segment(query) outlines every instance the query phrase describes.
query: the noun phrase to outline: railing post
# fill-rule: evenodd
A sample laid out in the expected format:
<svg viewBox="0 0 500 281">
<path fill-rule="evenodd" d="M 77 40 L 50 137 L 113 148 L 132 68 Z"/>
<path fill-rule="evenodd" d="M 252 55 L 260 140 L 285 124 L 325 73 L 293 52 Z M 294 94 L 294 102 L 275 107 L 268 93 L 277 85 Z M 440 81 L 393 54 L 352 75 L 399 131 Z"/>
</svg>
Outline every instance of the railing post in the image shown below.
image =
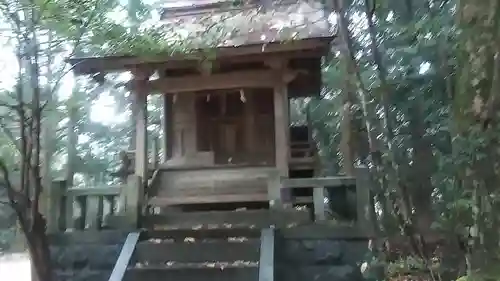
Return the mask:
<svg viewBox="0 0 500 281">
<path fill-rule="evenodd" d="M 90 210 L 90 215 L 87 219 L 88 223 L 90 223 L 90 228 L 94 230 L 98 230 L 102 228 L 103 214 L 104 204 L 104 200 L 103 196 L 97 195 L 95 196 L 88 196 L 88 204 L 90 205 L 89 212 Z"/>
<path fill-rule="evenodd" d="M 356 210 L 357 214 L 357 223 L 359 227 L 363 229 L 368 231 L 371 229 L 372 223 L 370 223 L 370 206 L 371 202 L 370 198 L 371 194 L 371 182 L 370 173 L 368 167 L 364 166 L 357 166 L 355 170 L 356 188 L 356 202 L 357 206 Z"/>
<path fill-rule="evenodd" d="M 138 227 L 139 223 L 139 219 L 142 211 L 142 206 L 144 194 L 144 183 L 141 177 L 134 175 L 130 175 L 127 180 L 127 184 L 125 190 L 125 214 L 127 222 L 130 226 L 134 228 Z"/>
<path fill-rule="evenodd" d="M 270 207 L 275 208 L 282 208 L 281 191 L 282 186 L 281 182 L 280 171 L 276 169 L 272 170 L 269 174 L 268 183 L 268 198 Z"/>
<path fill-rule="evenodd" d="M 124 182 L 122 182 L 122 188 L 120 191 L 120 193 L 117 198 L 117 208 L 116 213 L 119 214 L 124 214 L 126 210 L 127 206 L 127 195 L 129 188 L 131 177 L 133 175 L 128 175 Z"/>
<path fill-rule="evenodd" d="M 66 222 L 65 225 L 65 230 L 73 229 L 75 228 L 74 215 L 74 208 L 75 196 L 72 194 L 66 191 L 65 198 L 65 212 L 64 210 Z"/>
<path fill-rule="evenodd" d="M 86 227 L 87 220 L 86 222 L 88 207 L 87 209 L 88 203 L 88 196 L 84 195 L 80 196 L 77 196 L 76 199 L 80 209 L 80 215 L 77 219 L 76 225 L 76 229 L 80 230 L 84 230 Z"/>
<path fill-rule="evenodd" d="M 108 202 L 109 208 L 109 213 L 106 215 L 114 215 L 115 213 L 115 196 L 113 195 L 108 195 L 104 197 L 107 202 Z M 122 191 L 121 189 L 120 194 L 122 194 L 124 192 L 122 187 Z"/>
<path fill-rule="evenodd" d="M 326 220 L 325 205 L 325 190 L 324 186 L 316 186 L 314 187 L 313 188 L 313 200 L 314 212 L 315 220 L 318 221 L 322 221 Z"/>
</svg>

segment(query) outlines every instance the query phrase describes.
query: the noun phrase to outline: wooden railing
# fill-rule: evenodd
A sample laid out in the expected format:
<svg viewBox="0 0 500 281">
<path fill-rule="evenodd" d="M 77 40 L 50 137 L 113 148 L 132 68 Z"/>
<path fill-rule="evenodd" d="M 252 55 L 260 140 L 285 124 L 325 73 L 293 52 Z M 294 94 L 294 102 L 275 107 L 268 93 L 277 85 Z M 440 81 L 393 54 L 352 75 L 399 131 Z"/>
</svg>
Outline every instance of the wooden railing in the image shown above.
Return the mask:
<svg viewBox="0 0 500 281">
<path fill-rule="evenodd" d="M 134 159 L 135 155 L 133 151 L 128 152 L 124 152 L 128 159 L 121 159 L 127 162 L 125 167 L 121 166 L 126 171 L 118 172 L 111 175 L 115 176 L 122 177 L 122 184 L 113 186 L 105 185 L 97 187 L 79 188 L 67 187 L 67 180 L 55 180 L 49 191 L 49 198 L 46 210 L 47 223 L 49 232 L 90 229 L 98 230 L 107 227 L 107 217 L 117 214 L 119 212 L 125 214 L 125 210 L 131 213 L 137 213 L 137 208 L 141 208 L 141 199 L 144 195 L 145 190 L 141 182 L 135 180 L 134 171 Z M 149 164 L 151 169 L 156 169 L 159 164 L 159 153 L 158 140 L 155 138 L 153 142 L 153 146 L 150 153 Z M 153 176 L 143 184 L 152 185 L 156 178 L 153 172 Z M 137 218 L 130 217 L 132 226 Z"/>
<path fill-rule="evenodd" d="M 327 209 L 325 203 L 325 199 L 327 196 L 326 189 L 337 188 L 346 188 L 355 186 L 356 202 L 356 223 L 360 226 L 365 227 L 369 227 L 369 208 L 371 192 L 370 193 L 371 183 L 368 168 L 364 167 L 360 167 L 356 168 L 356 174 L 354 177 L 346 176 L 328 177 L 306 178 L 291 178 L 281 179 L 281 188 L 313 188 L 313 205 L 315 221 L 323 221 L 327 220 Z"/>
<path fill-rule="evenodd" d="M 65 180 L 54 181 L 51 191 L 51 194 L 48 219 L 49 231 L 53 232 L 60 231 L 65 231 L 71 229 L 81 230 L 86 229 L 93 229 L 98 230 L 106 227 L 106 217 L 115 214 L 122 203 L 120 197 L 123 189 L 123 185 L 111 186 L 106 186 L 91 188 L 67 188 Z M 75 218 L 75 213 L 79 214 Z"/>
</svg>

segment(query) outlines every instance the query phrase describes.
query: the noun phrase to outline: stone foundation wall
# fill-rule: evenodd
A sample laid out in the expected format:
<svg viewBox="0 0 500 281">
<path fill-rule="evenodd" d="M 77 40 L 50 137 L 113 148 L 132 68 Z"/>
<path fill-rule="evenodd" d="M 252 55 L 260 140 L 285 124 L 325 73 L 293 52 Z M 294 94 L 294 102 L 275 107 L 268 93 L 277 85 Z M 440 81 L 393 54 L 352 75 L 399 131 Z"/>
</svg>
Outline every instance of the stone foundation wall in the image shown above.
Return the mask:
<svg viewBox="0 0 500 281">
<path fill-rule="evenodd" d="M 311 280 L 318 281 L 360 281 L 365 280 L 361 271 L 361 266 L 367 259 L 369 253 L 367 240 L 349 240 L 327 239 L 286 239 L 279 244 L 280 251 L 277 256 L 278 280 L 295 281 L 307 281 Z"/>
<path fill-rule="evenodd" d="M 117 260 L 126 237 L 124 233 L 111 231 L 95 232 L 86 231 L 85 235 L 80 232 L 60 234 L 49 237 L 52 263 L 55 274 L 56 280 L 61 281 L 107 281 Z"/>
</svg>

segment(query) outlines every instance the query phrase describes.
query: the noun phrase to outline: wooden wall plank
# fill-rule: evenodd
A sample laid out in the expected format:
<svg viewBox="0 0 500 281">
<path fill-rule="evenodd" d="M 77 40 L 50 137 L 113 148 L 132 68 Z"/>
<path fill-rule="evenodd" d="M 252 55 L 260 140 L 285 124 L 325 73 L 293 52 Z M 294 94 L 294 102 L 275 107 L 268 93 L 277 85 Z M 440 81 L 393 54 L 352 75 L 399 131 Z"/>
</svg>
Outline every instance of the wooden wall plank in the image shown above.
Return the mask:
<svg viewBox="0 0 500 281">
<path fill-rule="evenodd" d="M 149 205 L 157 207 L 155 206 L 161 207 L 173 205 L 199 204 L 214 203 L 222 203 L 245 202 L 267 202 L 267 194 L 261 193 L 263 194 L 244 194 L 240 195 L 236 194 L 220 195 L 196 196 L 182 197 L 154 197 L 149 200 Z"/>
<path fill-rule="evenodd" d="M 289 134 L 288 101 L 286 87 L 284 83 L 281 83 L 280 85 L 274 88 L 274 105 L 275 137 L 275 155 L 276 167 L 280 170 L 280 175 L 284 177 L 288 177 L 288 170 L 289 140 L 288 138 Z"/>
<path fill-rule="evenodd" d="M 323 177 L 305 178 L 301 178 L 283 179 L 283 188 L 302 188 L 318 186 L 330 187 L 334 187 L 351 186 L 356 184 L 357 182 L 355 177 L 343 176 L 336 177 Z"/>
<path fill-rule="evenodd" d="M 161 197 L 174 197 L 179 196 L 183 197 L 190 196 L 199 196 L 226 195 L 230 194 L 235 195 L 249 196 L 255 194 L 267 194 L 268 179 L 271 171 L 276 169 L 273 167 L 246 167 L 244 168 L 213 169 L 169 170 L 160 170 L 158 175 L 161 183 L 157 195 Z"/>
<path fill-rule="evenodd" d="M 252 92 L 243 92 L 245 100 L 244 114 L 245 120 L 245 137 L 246 157 L 251 157 L 254 152 L 255 143 L 255 139 L 254 135 L 256 127 L 255 126 L 255 119 L 256 113 L 254 100 L 254 96 Z"/>
<path fill-rule="evenodd" d="M 173 154 L 172 158 L 177 158 L 189 155 L 194 155 L 197 151 L 197 144 L 196 146 L 197 138 L 196 125 L 195 94 L 193 93 L 187 93 L 180 95 L 176 95 L 173 99 L 173 120 L 172 129 L 174 137 L 172 151 L 173 149 Z"/>
<path fill-rule="evenodd" d="M 173 95 L 163 95 L 163 106 L 162 127 L 163 133 L 162 146 L 162 150 L 163 154 L 162 161 L 164 162 L 172 157 L 173 147 L 173 121 L 174 123 L 173 116 Z"/>
</svg>

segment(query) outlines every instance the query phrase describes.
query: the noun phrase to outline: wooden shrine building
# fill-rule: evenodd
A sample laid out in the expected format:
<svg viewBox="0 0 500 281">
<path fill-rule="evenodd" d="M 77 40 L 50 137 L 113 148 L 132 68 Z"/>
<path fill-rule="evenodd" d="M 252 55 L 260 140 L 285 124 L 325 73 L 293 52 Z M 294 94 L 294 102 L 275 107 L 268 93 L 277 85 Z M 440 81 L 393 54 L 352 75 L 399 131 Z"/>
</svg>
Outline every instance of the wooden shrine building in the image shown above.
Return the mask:
<svg viewBox="0 0 500 281">
<path fill-rule="evenodd" d="M 135 124 L 135 149 L 125 162 L 126 182 L 115 186 L 84 188 L 69 187 L 63 181 L 49 189 L 48 228 L 55 273 L 60 281 L 149 281 L 171 280 L 202 281 L 249 281 L 364 280 L 359 268 L 367 256 L 370 234 L 369 175 L 364 168 L 356 170 L 359 174 L 325 177 L 317 173 L 320 164 L 309 124 L 291 124 L 290 101 L 297 98 L 318 97 L 322 87 L 321 66 L 323 58 L 329 51 L 333 35 L 322 5 L 314 1 L 284 2 L 237 2 L 230 0 L 194 0 L 188 7 L 168 7 L 163 10 L 161 27 L 165 29 L 165 40 L 181 39 L 191 44 L 187 53 L 151 54 L 73 58 L 69 60 L 75 74 L 92 76 L 102 82 L 112 72 L 131 72 L 131 79 L 126 85 L 133 100 L 133 116 Z M 152 135 L 148 134 L 148 98 L 152 94 L 163 99 L 162 130 L 162 157 L 158 157 Z M 332 213 L 339 214 L 345 210 L 351 215 L 329 218 Z M 313 208 L 289 208 L 290 205 L 306 205 Z M 338 223 L 345 217 L 349 224 Z M 331 190 L 340 191 L 332 197 Z"/>
<path fill-rule="evenodd" d="M 301 199 L 282 187 L 283 180 L 294 177 L 305 178 L 313 177 L 318 166 L 316 150 L 309 126 L 291 126 L 289 111 L 290 99 L 320 96 L 322 59 L 329 51 L 333 35 L 322 5 L 314 2 L 286 2 L 263 5 L 263 3 L 243 3 L 241 8 L 236 8 L 227 2 L 215 2 L 187 8 L 164 9 L 162 15 L 164 27 L 181 25 L 176 30 L 185 27 L 194 43 L 213 40 L 216 47 L 190 50 L 187 54 L 88 57 L 70 59 L 75 74 L 102 76 L 108 73 L 128 71 L 132 72 L 132 79 L 127 85 L 135 98 L 135 138 L 134 176 L 129 180 L 137 183 L 126 195 L 128 214 L 131 220 L 137 220 L 137 213 L 145 212 L 146 206 L 163 208 L 176 206 L 185 209 L 209 205 L 244 207 L 296 202 L 309 203 L 313 200 L 312 193 Z M 148 153 L 147 95 L 163 96 L 163 155 L 160 165 L 151 168 Z M 231 30 L 214 40 L 207 30 L 216 20 Z"/>
</svg>

